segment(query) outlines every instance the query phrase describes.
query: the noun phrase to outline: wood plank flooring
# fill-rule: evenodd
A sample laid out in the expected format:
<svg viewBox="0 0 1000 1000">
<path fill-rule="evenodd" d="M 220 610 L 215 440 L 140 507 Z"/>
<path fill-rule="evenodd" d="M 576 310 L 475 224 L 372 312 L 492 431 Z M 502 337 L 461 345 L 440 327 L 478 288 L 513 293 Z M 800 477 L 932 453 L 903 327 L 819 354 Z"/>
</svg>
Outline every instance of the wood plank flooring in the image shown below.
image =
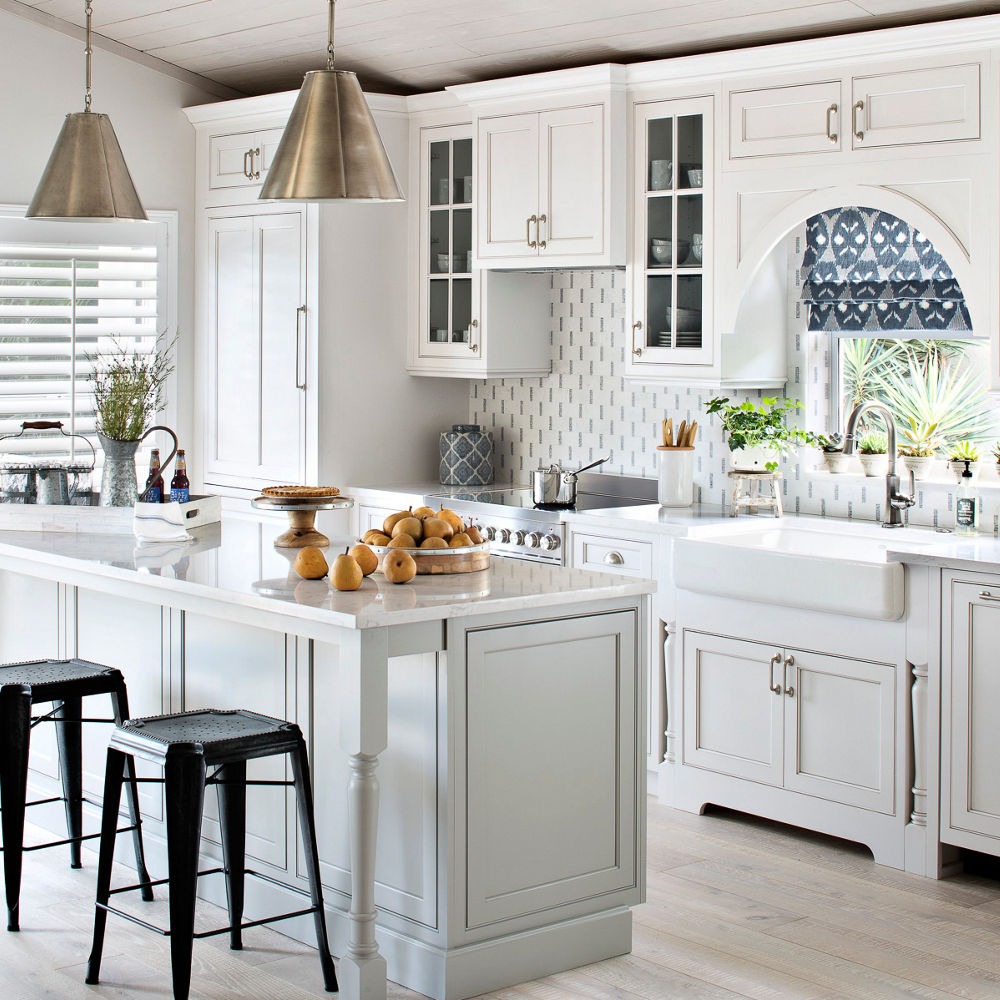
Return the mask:
<svg viewBox="0 0 1000 1000">
<path fill-rule="evenodd" d="M 648 902 L 635 910 L 633 954 L 488 994 L 488 1000 L 934 1000 L 998 1000 L 1000 996 L 1000 881 L 972 874 L 937 882 L 875 866 L 866 850 L 840 841 L 724 811 L 696 817 L 649 802 Z M 61 851 L 31 854 L 27 860 L 21 934 L 0 934 L 0 997 L 4 1000 L 73 1000 L 102 997 L 118 1000 L 167 1000 L 171 996 L 167 941 L 117 920 L 110 923 L 101 987 L 87 987 L 82 981 L 90 940 L 94 860 L 90 855 L 82 872 L 69 871 Z M 274 931 L 258 928 L 246 933 L 244 952 L 230 953 L 223 937 L 196 942 L 192 1000 L 315 1000 L 324 996 L 314 953 Z M 218 925 L 222 912 L 202 903 L 199 922 Z M 390 984 L 389 1000 L 419 1000 L 418 994 Z M 163 900 L 153 904 L 153 921 L 165 918 Z"/>
</svg>

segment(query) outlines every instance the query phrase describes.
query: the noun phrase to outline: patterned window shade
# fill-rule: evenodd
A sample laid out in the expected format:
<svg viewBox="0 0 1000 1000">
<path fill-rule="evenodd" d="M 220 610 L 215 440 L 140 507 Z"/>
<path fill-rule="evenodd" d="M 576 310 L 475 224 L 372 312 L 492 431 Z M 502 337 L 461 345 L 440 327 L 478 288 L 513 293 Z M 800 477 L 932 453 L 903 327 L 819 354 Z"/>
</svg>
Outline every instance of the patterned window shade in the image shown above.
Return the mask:
<svg viewBox="0 0 1000 1000">
<path fill-rule="evenodd" d="M 968 336 L 972 328 L 962 290 L 943 257 L 926 237 L 893 214 L 871 208 L 849 207 L 811 217 L 806 224 L 806 241 L 801 273 L 803 283 L 802 298 L 809 306 L 809 330 L 856 337 L 860 335 Z"/>
</svg>

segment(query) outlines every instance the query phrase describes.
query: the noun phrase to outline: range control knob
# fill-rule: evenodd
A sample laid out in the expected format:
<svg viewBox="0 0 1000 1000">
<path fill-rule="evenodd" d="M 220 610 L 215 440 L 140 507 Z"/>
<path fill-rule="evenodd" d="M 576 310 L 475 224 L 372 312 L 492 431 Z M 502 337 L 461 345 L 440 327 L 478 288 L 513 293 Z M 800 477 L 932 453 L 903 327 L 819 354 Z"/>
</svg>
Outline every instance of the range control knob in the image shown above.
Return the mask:
<svg viewBox="0 0 1000 1000">
<path fill-rule="evenodd" d="M 526 544 L 531 548 L 537 548 L 541 545 L 542 537 L 539 532 L 530 532 L 526 537 Z"/>
<path fill-rule="evenodd" d="M 549 534 L 542 539 L 542 544 L 545 549 L 552 551 L 556 550 L 560 547 L 561 541 L 557 535 Z"/>
<path fill-rule="evenodd" d="M 495 539 L 496 535 L 496 530 L 493 526 L 489 526 L 484 529 L 486 539 L 491 541 Z"/>
<path fill-rule="evenodd" d="M 522 547 L 525 544 L 526 534 L 523 530 L 518 530 L 514 532 L 514 543 Z"/>
<path fill-rule="evenodd" d="M 499 541 L 505 544 L 510 542 L 511 538 L 511 533 L 509 529 L 504 528 L 499 530 Z"/>
</svg>

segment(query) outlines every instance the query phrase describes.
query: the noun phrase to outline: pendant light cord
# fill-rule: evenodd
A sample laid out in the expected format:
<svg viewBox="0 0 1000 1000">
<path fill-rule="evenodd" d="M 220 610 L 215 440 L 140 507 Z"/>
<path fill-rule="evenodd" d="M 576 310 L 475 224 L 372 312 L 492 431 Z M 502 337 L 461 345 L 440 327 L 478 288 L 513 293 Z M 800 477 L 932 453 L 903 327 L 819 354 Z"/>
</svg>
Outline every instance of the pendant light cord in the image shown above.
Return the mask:
<svg viewBox="0 0 1000 1000">
<path fill-rule="evenodd" d="M 335 4 L 336 0 L 329 0 L 328 27 L 328 42 L 327 51 L 328 55 L 327 66 L 327 70 L 334 70 L 334 20 Z"/>
<path fill-rule="evenodd" d="M 85 0 L 86 30 L 86 45 L 85 52 L 86 62 L 85 97 L 84 112 L 91 112 L 92 94 L 92 33 L 91 29 L 92 21 L 92 6 L 90 0 Z"/>
</svg>

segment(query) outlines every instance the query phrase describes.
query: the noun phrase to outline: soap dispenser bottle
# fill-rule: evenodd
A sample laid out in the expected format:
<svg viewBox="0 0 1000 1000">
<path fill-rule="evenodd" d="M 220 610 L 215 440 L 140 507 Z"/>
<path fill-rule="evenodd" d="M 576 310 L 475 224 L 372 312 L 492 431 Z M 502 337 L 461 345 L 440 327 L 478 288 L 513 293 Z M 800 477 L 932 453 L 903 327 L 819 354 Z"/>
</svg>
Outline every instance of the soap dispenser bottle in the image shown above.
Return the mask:
<svg viewBox="0 0 1000 1000">
<path fill-rule="evenodd" d="M 977 535 L 978 521 L 978 499 L 972 487 L 973 477 L 970 467 L 970 461 L 966 458 L 956 494 L 955 522 L 955 535 Z"/>
</svg>

